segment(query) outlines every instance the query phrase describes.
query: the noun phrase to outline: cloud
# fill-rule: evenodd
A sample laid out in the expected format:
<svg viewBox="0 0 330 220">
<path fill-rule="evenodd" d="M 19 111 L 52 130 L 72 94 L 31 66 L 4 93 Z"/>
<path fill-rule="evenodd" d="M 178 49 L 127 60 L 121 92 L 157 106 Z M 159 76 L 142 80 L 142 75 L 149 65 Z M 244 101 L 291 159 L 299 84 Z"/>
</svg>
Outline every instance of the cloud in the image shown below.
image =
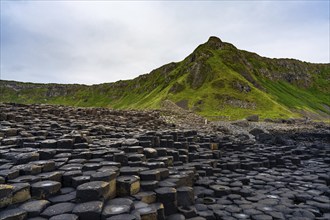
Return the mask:
<svg viewBox="0 0 330 220">
<path fill-rule="evenodd" d="M 262 2 L 196 1 L 189 2 L 183 1 L 128 2 L 106 1 L 1 1 L 1 78 L 22 81 L 90 84 L 116 81 L 122 79 L 129 79 L 148 72 L 166 63 L 181 60 L 212 35 L 218 36 L 223 40 L 232 43 L 241 49 L 256 52 L 262 56 L 294 58 L 311 62 L 329 62 L 329 1 L 323 1 Z"/>
</svg>

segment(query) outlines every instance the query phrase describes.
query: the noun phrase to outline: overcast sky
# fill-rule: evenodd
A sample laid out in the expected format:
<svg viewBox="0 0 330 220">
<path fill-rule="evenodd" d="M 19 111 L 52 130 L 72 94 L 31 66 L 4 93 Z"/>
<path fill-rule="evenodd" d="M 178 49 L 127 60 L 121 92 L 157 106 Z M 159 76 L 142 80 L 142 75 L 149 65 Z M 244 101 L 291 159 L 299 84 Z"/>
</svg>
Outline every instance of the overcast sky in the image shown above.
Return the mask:
<svg viewBox="0 0 330 220">
<path fill-rule="evenodd" d="M 206 42 L 209 36 L 217 36 L 224 41 L 232 43 L 238 48 L 258 53 L 263 56 L 279 58 L 293 58 L 310 62 L 329 63 L 329 40 L 329 1 L 196 1 L 137 1 L 30 1 L 18 1 L 1 0 L 1 79 L 31 82 L 77 83 L 90 84 L 116 81 L 122 79 L 130 79 L 142 74 L 147 73 L 156 68 L 167 63 L 180 61 L 188 55 L 200 44 Z"/>
</svg>

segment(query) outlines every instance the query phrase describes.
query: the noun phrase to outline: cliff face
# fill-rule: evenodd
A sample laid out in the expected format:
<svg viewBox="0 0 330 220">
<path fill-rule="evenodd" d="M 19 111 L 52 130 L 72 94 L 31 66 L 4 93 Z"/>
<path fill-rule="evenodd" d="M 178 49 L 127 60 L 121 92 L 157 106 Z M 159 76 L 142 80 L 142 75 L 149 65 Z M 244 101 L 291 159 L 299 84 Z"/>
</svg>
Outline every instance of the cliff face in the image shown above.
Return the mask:
<svg viewBox="0 0 330 220">
<path fill-rule="evenodd" d="M 238 49 L 231 44 L 223 42 L 218 37 L 211 37 L 207 42 L 199 46 L 187 57 L 183 61 L 176 63 L 170 63 L 132 80 L 121 81 L 90 86 L 82 85 L 42 84 L 24 83 L 9 81 L 0 81 L 1 91 L 0 101 L 5 102 L 61 104 L 79 106 L 103 106 L 120 109 L 131 108 L 139 109 L 154 108 L 159 108 L 166 99 L 204 116 L 229 116 L 233 119 L 245 117 L 250 114 L 258 114 L 262 117 L 274 118 L 279 117 L 298 117 L 302 114 L 317 115 L 325 118 L 329 115 L 330 98 L 330 64 L 313 64 L 291 59 L 273 59 L 262 57 L 256 54 Z"/>
</svg>

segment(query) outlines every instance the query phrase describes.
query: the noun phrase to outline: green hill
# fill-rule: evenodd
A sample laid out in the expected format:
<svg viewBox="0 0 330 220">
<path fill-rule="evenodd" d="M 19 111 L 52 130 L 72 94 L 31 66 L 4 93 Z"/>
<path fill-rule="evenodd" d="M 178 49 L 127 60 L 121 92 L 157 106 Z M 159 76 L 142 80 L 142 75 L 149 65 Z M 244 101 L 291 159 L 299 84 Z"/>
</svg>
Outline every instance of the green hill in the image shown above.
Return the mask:
<svg viewBox="0 0 330 220">
<path fill-rule="evenodd" d="M 291 59 L 273 59 L 262 57 L 257 54 L 238 49 L 231 44 L 222 42 L 219 38 L 211 37 L 207 42 L 197 47 L 194 52 L 180 62 L 167 64 L 135 79 L 89 86 L 85 85 L 43 84 L 25 83 L 0 80 L 1 91 L 0 102 L 33 103 L 40 103 L 59 104 L 77 106 L 90 106 L 107 107 L 119 109 L 159 109 L 164 100 L 171 100 L 182 108 L 189 109 L 203 116 L 207 116 L 211 119 L 215 116 L 223 116 L 238 119 L 253 114 L 258 114 L 263 118 L 278 118 L 297 117 L 305 115 L 323 119 L 329 116 L 330 110 L 330 64 L 314 64 Z"/>
</svg>

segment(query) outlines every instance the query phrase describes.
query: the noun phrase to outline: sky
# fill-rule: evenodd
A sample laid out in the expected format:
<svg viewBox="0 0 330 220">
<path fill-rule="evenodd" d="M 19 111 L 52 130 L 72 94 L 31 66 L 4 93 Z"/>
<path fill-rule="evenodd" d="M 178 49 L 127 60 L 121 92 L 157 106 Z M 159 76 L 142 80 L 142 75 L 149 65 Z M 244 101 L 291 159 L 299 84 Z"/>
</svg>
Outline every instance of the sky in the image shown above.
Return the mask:
<svg viewBox="0 0 330 220">
<path fill-rule="evenodd" d="M 27 82 L 48 83 L 66 83 L 95 84 L 135 78 L 139 75 L 147 73 L 167 63 L 181 61 L 187 56 L 199 45 L 207 41 L 210 36 L 217 36 L 223 41 L 233 43 L 237 48 L 257 53 L 262 56 L 274 58 L 293 58 L 308 62 L 321 63 L 330 63 L 330 30 L 329 0 L 321 1 L 312 0 L 308 1 L 150 1 L 54 1 L 1 0 L 1 79 Z"/>
</svg>

